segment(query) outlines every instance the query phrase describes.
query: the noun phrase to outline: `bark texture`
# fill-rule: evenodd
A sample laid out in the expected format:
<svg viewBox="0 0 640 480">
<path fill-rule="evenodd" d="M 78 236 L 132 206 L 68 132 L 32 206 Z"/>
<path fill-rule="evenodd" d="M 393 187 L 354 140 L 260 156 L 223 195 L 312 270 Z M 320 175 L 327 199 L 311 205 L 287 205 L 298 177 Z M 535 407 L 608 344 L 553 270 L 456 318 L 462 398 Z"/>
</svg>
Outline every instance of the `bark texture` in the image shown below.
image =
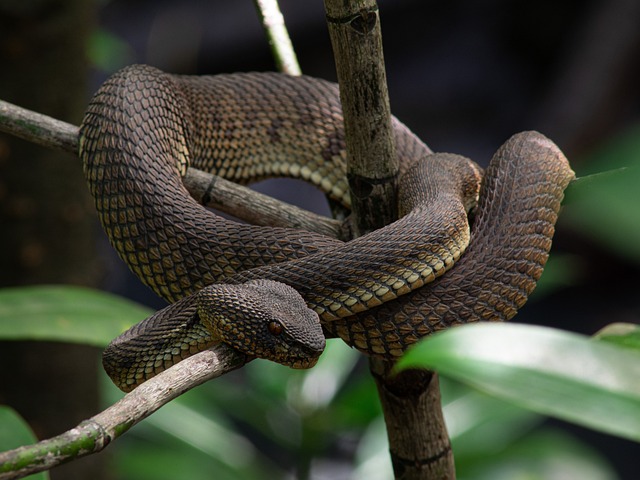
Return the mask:
<svg viewBox="0 0 640 480">
<path fill-rule="evenodd" d="M 333 48 L 344 118 L 347 147 L 347 172 L 357 233 L 361 235 L 390 223 L 397 218 L 396 188 L 398 167 L 396 158 L 383 54 L 379 12 L 375 1 L 367 0 L 349 1 L 324 0 L 328 26 Z"/>
<path fill-rule="evenodd" d="M 375 0 L 325 0 L 325 7 L 335 60 L 345 121 L 345 131 L 347 146 L 347 168 L 356 232 L 361 235 L 390 223 L 397 218 L 396 186 L 398 169 L 391 125 L 391 117 L 383 55 L 379 12 Z M 370 368 L 376 382 L 385 418 L 394 473 L 397 479 L 455 479 L 454 461 L 443 417 L 437 375 L 424 371 L 409 371 L 396 376 L 391 375 L 392 364 L 378 359 L 370 359 Z"/>
</svg>

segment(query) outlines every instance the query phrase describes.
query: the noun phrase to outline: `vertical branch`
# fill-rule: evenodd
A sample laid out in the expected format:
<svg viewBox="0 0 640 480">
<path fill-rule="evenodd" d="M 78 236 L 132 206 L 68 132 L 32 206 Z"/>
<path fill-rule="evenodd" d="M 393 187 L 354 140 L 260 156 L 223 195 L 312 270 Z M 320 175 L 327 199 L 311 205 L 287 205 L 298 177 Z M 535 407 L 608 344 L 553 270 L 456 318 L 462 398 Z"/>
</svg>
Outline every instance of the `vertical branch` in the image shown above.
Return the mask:
<svg viewBox="0 0 640 480">
<path fill-rule="evenodd" d="M 396 157 L 382 48 L 382 41 L 378 10 L 375 0 L 359 0 L 349 1 L 325 0 L 325 7 L 330 35 L 333 47 L 344 118 L 347 147 L 347 172 L 352 198 L 352 208 L 355 218 L 356 230 L 360 235 L 390 223 L 397 218 L 396 183 L 398 168 Z"/>
<path fill-rule="evenodd" d="M 334 53 L 344 115 L 347 150 L 347 168 L 357 234 L 362 234 L 390 223 L 397 218 L 396 186 L 397 166 L 383 56 L 379 14 L 375 0 L 325 0 L 325 9 Z M 392 462 L 396 478 L 409 479 L 454 479 L 455 475 L 453 458 L 442 412 L 437 374 L 431 372 L 412 370 L 396 376 L 391 375 L 392 364 L 379 359 L 371 359 L 370 368 L 376 382 L 386 422 Z"/>
<path fill-rule="evenodd" d="M 371 358 L 370 369 L 375 380 L 384 415 L 390 447 L 390 454 L 394 472 L 396 478 L 406 480 L 455 480 L 455 470 L 454 459 L 443 415 L 438 377 L 436 373 L 423 370 L 406 370 L 396 375 L 391 374 L 392 363 Z"/>
</svg>

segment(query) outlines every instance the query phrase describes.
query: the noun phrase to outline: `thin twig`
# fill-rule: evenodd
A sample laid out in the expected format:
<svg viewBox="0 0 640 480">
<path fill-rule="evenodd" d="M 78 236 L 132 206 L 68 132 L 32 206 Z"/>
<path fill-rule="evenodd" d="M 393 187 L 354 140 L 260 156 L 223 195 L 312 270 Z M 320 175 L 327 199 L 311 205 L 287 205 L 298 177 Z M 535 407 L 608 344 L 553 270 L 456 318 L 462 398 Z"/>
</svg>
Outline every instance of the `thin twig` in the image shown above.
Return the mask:
<svg viewBox="0 0 640 480">
<path fill-rule="evenodd" d="M 349 228 L 348 222 L 341 222 L 300 208 L 247 188 L 225 179 L 197 169 L 189 169 L 182 181 L 193 198 L 201 204 L 229 214 L 255 225 L 296 228 L 329 236 L 334 238 L 345 239 L 348 234 Z"/>
<path fill-rule="evenodd" d="M 191 195 L 202 204 L 254 224 L 304 229 L 336 238 L 343 238 L 347 229 L 341 222 L 313 213 L 265 195 L 212 174 L 195 169 L 189 169 L 183 181 Z M 0 100 L 0 130 L 48 148 L 76 155 L 78 151 L 78 127 Z"/>
<path fill-rule="evenodd" d="M 222 343 L 182 361 L 147 381 L 102 412 L 82 422 L 71 430 L 33 445 L 20 447 L 0 454 L 0 480 L 19 478 L 48 469 L 74 459 L 101 451 L 115 439 L 170 401 L 191 389 L 211 379 L 218 377 L 242 366 L 251 359 Z"/>
<path fill-rule="evenodd" d="M 301 75 L 301 70 L 281 12 L 279 8 L 277 0 L 254 0 L 255 5 L 266 33 L 272 52 L 278 70 L 287 74 L 295 76 Z"/>
</svg>

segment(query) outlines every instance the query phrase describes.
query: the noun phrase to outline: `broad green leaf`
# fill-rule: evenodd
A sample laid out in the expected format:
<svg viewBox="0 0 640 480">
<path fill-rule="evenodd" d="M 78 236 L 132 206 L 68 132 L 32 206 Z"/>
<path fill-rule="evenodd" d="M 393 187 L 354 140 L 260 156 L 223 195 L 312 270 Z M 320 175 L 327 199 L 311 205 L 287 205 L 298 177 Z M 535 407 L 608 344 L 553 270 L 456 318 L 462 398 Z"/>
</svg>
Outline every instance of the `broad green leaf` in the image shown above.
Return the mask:
<svg viewBox="0 0 640 480">
<path fill-rule="evenodd" d="M 567 187 L 564 193 L 565 196 L 563 204 L 570 205 L 574 202 L 579 202 L 592 195 L 592 189 L 598 189 L 610 182 L 616 182 L 616 177 L 629 174 L 628 166 L 614 169 L 575 178 Z"/>
<path fill-rule="evenodd" d="M 595 334 L 595 338 L 601 340 L 613 343 L 623 347 L 627 347 L 640 352 L 640 325 L 628 323 L 614 323 L 609 325 L 608 325 Z"/>
<path fill-rule="evenodd" d="M 103 347 L 127 328 L 147 317 L 152 311 L 135 303 L 114 295 L 86 288 L 73 286 L 32 286 L 0 289 L 0 340 L 41 340 L 80 343 Z"/>
<path fill-rule="evenodd" d="M 38 441 L 36 437 L 31 430 L 28 424 L 11 408 L 4 405 L 0 405 L 0 452 L 8 451 L 21 446 L 33 444 Z M 42 472 L 29 477 L 35 480 L 46 480 L 50 477 L 47 472 Z"/>
<path fill-rule="evenodd" d="M 584 336 L 549 328 L 514 324 L 475 324 L 451 329 L 427 338 L 407 353 L 398 363 L 399 368 L 420 367 L 429 368 L 466 383 L 480 390 L 532 410 L 640 442 L 640 354 L 608 343 L 595 341 Z"/>
</svg>

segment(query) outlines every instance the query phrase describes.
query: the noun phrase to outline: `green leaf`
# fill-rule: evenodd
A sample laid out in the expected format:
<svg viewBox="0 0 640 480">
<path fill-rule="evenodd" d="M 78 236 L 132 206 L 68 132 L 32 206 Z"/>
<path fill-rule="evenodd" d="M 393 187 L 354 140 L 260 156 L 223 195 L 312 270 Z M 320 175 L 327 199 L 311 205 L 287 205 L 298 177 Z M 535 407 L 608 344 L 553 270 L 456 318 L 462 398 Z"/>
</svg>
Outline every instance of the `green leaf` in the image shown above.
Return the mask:
<svg viewBox="0 0 640 480">
<path fill-rule="evenodd" d="M 475 324 L 451 329 L 423 340 L 398 362 L 398 368 L 422 367 L 429 368 L 466 383 L 480 390 L 532 410 L 640 442 L 640 355 L 633 351 L 603 342 L 594 341 L 584 336 L 543 327 L 512 324 Z"/>
<path fill-rule="evenodd" d="M 515 479 L 540 480 L 578 479 L 583 480 L 615 480 L 617 477 L 614 470 L 607 463 L 600 453 L 563 432 L 547 428 L 505 445 L 495 454 L 468 460 L 462 459 L 456 454 L 456 473 L 459 480 L 511 480 Z M 485 437 L 485 443 L 492 444 L 498 439 L 489 436 L 490 442 Z"/>
<path fill-rule="evenodd" d="M 640 325 L 628 323 L 614 323 L 609 325 L 608 325 L 595 334 L 595 338 L 601 340 L 613 343 L 620 346 L 630 348 L 640 352 Z"/>
<path fill-rule="evenodd" d="M 91 289 L 73 286 L 35 286 L 31 287 L 8 288 L 0 291 L 0 340 L 36 340 L 59 341 L 87 344 L 102 347 L 126 329 L 147 317 L 152 311 L 135 303 L 117 296 Z"/>
<path fill-rule="evenodd" d="M 0 405 L 0 451 L 7 451 L 21 446 L 36 443 L 38 440 L 26 422 L 11 408 L 4 405 Z M 46 480 L 50 477 L 47 472 L 42 472 L 29 477 L 35 480 Z"/>
<path fill-rule="evenodd" d="M 614 169 L 575 178 L 567 187 L 564 193 L 565 197 L 562 204 L 569 205 L 575 202 L 584 201 L 584 198 L 591 196 L 592 189 L 598 189 L 610 182 L 616 182 L 616 177 L 628 174 L 630 170 L 626 167 Z"/>
</svg>

